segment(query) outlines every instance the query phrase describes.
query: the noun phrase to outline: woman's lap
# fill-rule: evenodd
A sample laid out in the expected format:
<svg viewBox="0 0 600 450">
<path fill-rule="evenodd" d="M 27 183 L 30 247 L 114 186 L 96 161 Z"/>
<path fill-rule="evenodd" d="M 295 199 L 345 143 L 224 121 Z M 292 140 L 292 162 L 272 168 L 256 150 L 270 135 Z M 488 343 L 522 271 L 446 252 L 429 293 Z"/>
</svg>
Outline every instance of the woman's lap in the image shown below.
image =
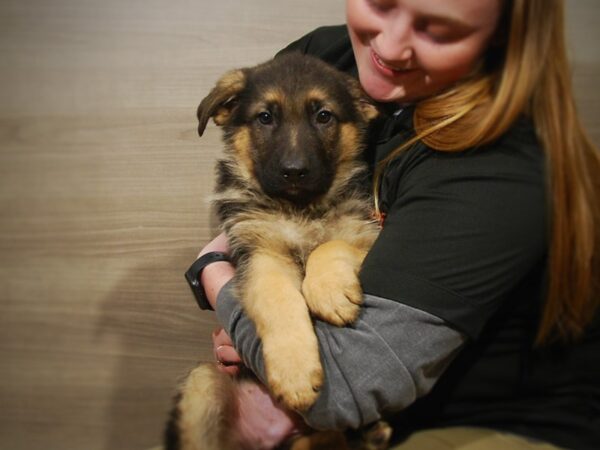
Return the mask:
<svg viewBox="0 0 600 450">
<path fill-rule="evenodd" d="M 558 450 L 559 448 L 550 444 L 507 433 L 485 428 L 465 427 L 450 427 L 425 430 L 414 432 L 403 442 L 394 446 L 389 450 L 504 450 L 508 449 L 515 450 Z"/>
</svg>

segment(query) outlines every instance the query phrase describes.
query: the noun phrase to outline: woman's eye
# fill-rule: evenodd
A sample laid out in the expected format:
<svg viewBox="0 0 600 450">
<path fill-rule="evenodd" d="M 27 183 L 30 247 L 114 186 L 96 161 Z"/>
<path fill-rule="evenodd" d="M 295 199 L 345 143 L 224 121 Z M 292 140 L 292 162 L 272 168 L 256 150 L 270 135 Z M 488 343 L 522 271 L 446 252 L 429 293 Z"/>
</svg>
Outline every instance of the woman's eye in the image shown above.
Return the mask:
<svg viewBox="0 0 600 450">
<path fill-rule="evenodd" d="M 437 43 L 443 44 L 444 43 L 450 43 L 458 41 L 469 34 L 469 29 L 458 27 L 454 27 L 448 24 L 424 19 L 415 21 L 415 27 L 416 31 L 421 33 L 429 39 Z"/>
<path fill-rule="evenodd" d="M 331 112 L 327 110 L 322 110 L 318 112 L 316 117 L 316 121 L 321 124 L 325 124 L 329 122 L 332 118 L 332 116 L 333 116 Z"/>
<path fill-rule="evenodd" d="M 266 125 L 272 124 L 273 121 L 273 117 L 271 113 L 264 111 L 260 113 L 259 113 L 257 117 L 258 120 L 261 124 Z"/>
<path fill-rule="evenodd" d="M 424 33 L 428 38 L 435 42 L 440 43 L 449 43 L 457 40 L 457 37 L 449 33 L 441 31 L 435 30 L 425 30 Z"/>
<path fill-rule="evenodd" d="M 385 12 L 393 7 L 393 3 L 392 3 L 387 0 L 367 0 L 368 5 L 374 10 L 380 12 Z"/>
</svg>

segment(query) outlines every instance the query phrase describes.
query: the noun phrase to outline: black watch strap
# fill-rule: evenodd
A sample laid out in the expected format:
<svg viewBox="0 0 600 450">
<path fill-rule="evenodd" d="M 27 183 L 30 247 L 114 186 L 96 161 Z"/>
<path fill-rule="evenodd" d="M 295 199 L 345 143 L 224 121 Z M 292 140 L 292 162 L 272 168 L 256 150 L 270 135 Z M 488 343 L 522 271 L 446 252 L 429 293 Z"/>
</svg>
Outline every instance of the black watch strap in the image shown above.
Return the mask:
<svg viewBox="0 0 600 450">
<path fill-rule="evenodd" d="M 191 288 L 200 309 L 205 310 L 213 310 L 209 303 L 204 289 L 200 281 L 200 276 L 203 269 L 211 263 L 221 261 L 231 261 L 228 255 L 222 252 L 209 252 L 199 257 L 190 267 L 185 273 L 185 277 L 188 283 Z"/>
</svg>

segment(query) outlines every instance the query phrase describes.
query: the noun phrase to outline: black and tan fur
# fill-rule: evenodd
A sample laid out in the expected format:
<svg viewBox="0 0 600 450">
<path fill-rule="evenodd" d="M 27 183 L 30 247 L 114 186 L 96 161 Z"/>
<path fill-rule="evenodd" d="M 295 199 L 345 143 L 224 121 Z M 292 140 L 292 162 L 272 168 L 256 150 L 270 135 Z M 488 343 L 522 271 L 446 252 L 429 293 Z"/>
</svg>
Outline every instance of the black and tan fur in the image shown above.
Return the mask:
<svg viewBox="0 0 600 450">
<path fill-rule="evenodd" d="M 252 68 L 235 70 L 224 75 L 198 108 L 199 134 L 203 133 L 210 118 L 224 129 L 225 155 L 217 164 L 217 184 L 214 203 L 218 217 L 227 235 L 236 267 L 235 287 L 247 315 L 254 323 L 261 339 L 269 389 L 287 407 L 300 411 L 309 408 L 317 398 L 323 375 L 312 317 L 341 326 L 354 322 L 359 312 L 362 294 L 357 274 L 364 257 L 377 235 L 379 229 L 372 219 L 367 170 L 361 154 L 367 125 L 378 113 L 362 92 L 357 81 L 312 57 L 291 53 Z M 229 443 L 209 444 L 220 432 L 215 425 L 204 437 L 197 420 L 221 414 L 225 404 L 210 390 L 224 386 L 213 370 L 205 366 L 194 370 L 184 385 L 172 428 L 179 429 L 180 449 L 227 450 Z"/>
</svg>

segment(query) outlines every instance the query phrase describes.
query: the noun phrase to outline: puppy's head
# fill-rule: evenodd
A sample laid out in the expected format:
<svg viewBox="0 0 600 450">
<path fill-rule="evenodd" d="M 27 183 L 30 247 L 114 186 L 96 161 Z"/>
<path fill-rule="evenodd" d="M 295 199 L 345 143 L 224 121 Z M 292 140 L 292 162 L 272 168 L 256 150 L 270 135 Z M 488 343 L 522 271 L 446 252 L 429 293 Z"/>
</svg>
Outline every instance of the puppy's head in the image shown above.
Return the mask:
<svg viewBox="0 0 600 450">
<path fill-rule="evenodd" d="M 339 172 L 345 169 L 344 163 L 356 161 L 362 149 L 363 134 L 369 121 L 378 114 L 361 89 L 358 82 L 316 58 L 297 54 L 287 54 L 252 68 L 235 70 L 223 76 L 198 108 L 199 132 L 201 136 L 211 116 L 217 125 L 223 126 L 226 144 L 245 177 L 255 180 L 265 194 L 273 198 L 283 199 L 299 205 L 305 205 L 324 195 L 330 188 Z"/>
</svg>

